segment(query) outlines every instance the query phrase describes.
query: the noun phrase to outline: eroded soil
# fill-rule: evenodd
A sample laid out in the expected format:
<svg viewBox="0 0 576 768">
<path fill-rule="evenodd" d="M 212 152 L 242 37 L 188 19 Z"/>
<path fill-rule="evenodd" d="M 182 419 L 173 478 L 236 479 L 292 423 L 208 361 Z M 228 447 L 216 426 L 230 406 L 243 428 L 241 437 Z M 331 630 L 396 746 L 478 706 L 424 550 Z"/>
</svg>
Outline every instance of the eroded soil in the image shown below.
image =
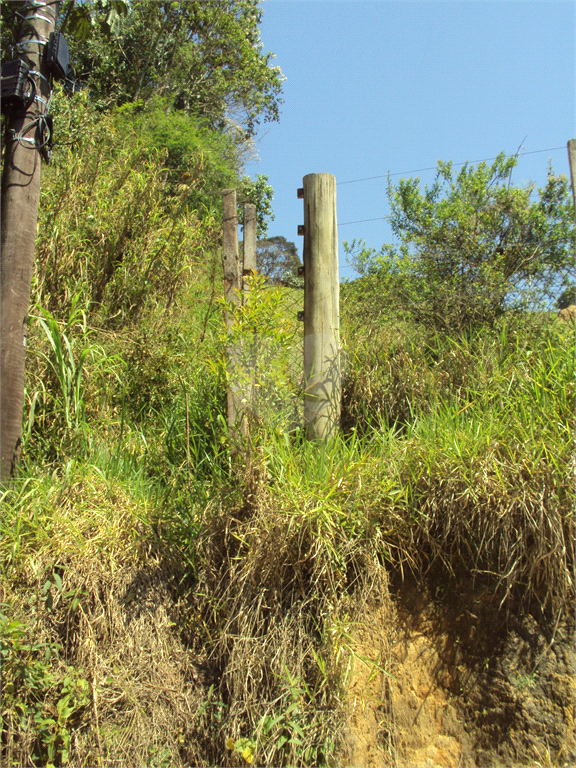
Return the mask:
<svg viewBox="0 0 576 768">
<path fill-rule="evenodd" d="M 576 759 L 574 733 L 575 671 L 573 616 L 545 620 L 539 613 L 506 611 L 488 589 L 467 583 L 417 585 L 415 581 L 407 580 L 391 587 L 391 601 L 383 608 L 375 608 L 355 634 L 355 654 L 349 687 L 350 733 L 345 763 L 356 768 L 384 766 L 403 768 L 512 768 L 518 766 L 574 766 Z"/>
</svg>

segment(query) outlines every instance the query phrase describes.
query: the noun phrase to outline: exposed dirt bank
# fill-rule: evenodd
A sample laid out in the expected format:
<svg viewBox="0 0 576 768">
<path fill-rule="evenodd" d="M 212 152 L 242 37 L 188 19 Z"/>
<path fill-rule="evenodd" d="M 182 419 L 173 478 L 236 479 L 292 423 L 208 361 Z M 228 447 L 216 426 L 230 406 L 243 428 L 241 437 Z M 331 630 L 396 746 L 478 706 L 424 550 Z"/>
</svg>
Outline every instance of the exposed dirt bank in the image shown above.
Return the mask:
<svg viewBox="0 0 576 768">
<path fill-rule="evenodd" d="M 355 768 L 385 766 L 404 768 L 510 768 L 518 766 L 572 766 L 576 760 L 574 733 L 575 671 L 574 624 L 572 615 L 546 621 L 537 611 L 518 613 L 501 609 L 491 591 L 469 582 L 417 585 L 412 579 L 390 586 L 391 600 L 387 608 L 375 610 L 355 633 L 355 656 L 349 689 L 350 735 L 345 762 Z"/>
</svg>

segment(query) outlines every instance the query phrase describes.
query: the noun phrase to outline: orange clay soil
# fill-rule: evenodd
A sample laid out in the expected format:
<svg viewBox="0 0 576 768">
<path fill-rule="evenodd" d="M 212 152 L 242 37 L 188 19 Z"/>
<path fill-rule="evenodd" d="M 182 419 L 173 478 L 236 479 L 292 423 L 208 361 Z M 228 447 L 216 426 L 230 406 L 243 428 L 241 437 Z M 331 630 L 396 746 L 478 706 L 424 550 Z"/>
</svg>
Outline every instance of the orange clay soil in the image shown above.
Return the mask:
<svg viewBox="0 0 576 768">
<path fill-rule="evenodd" d="M 341 764 L 360 768 L 393 767 L 402 768 L 512 768 L 518 766 L 571 766 L 575 764 L 574 716 L 575 684 L 574 625 L 572 616 L 546 620 L 538 611 L 517 613 L 499 607 L 499 600 L 479 583 L 431 580 L 419 585 L 411 578 L 390 587 L 391 597 L 367 614 L 366 620 L 355 631 L 348 690 L 349 730 Z"/>
</svg>

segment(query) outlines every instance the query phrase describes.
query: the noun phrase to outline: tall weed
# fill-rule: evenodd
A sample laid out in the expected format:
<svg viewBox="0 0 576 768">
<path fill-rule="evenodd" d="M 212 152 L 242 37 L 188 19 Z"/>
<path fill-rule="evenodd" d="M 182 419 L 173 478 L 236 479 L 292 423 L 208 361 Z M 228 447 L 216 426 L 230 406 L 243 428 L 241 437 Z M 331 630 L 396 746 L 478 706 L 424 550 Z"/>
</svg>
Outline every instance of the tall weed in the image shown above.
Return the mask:
<svg viewBox="0 0 576 768">
<path fill-rule="evenodd" d="M 258 425 L 265 429 L 296 430 L 300 425 L 302 374 L 303 365 L 302 328 L 296 318 L 293 291 L 287 288 L 267 285 L 265 276 L 255 273 L 245 278 L 246 290 L 238 295 L 236 300 L 224 305 L 228 315 L 228 325 L 222 332 L 221 340 L 227 351 L 226 372 L 228 387 L 234 392 L 240 417 L 252 424 L 253 432 Z"/>
<path fill-rule="evenodd" d="M 59 149 L 47 171 L 41 199 L 35 282 L 35 300 L 57 316 L 68 310 L 75 295 L 81 293 L 83 305 L 102 323 L 116 328 L 135 320 L 150 299 L 169 307 L 203 254 L 216 240 L 216 213 L 210 209 L 197 212 L 190 206 L 189 193 L 191 186 L 183 183 L 175 191 L 167 186 L 166 151 L 151 146 L 125 121 L 116 121 L 113 115 L 100 115 L 97 121 L 81 94 L 68 101 L 61 93 L 57 99 L 61 113 L 68 117 L 71 142 L 67 149 Z"/>
<path fill-rule="evenodd" d="M 86 448 L 90 440 L 91 428 L 90 420 L 87 416 L 88 399 L 93 401 L 92 413 L 101 408 L 104 391 L 110 387 L 109 379 L 119 379 L 123 361 L 117 356 L 108 354 L 104 347 L 95 341 L 95 333 L 88 327 L 86 310 L 80 304 L 81 296 L 77 295 L 72 298 L 69 315 L 66 322 L 59 323 L 49 311 L 41 307 L 37 307 L 38 315 L 31 315 L 31 320 L 36 321 L 42 336 L 37 333 L 32 335 L 33 342 L 30 353 L 29 379 L 25 396 L 29 406 L 24 435 L 25 451 L 34 440 L 40 439 L 44 446 L 51 446 L 51 451 L 60 451 L 65 446 L 75 445 L 77 449 Z"/>
</svg>

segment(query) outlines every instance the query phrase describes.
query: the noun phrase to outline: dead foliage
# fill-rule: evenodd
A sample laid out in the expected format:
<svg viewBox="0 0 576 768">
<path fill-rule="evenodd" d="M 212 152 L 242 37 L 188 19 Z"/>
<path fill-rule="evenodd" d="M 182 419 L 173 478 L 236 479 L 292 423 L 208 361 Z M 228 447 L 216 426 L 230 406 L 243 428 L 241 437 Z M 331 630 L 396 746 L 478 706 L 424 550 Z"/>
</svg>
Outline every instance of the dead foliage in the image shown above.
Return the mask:
<svg viewBox="0 0 576 768">
<path fill-rule="evenodd" d="M 512 599 L 525 607 L 534 602 L 552 615 L 565 610 L 574 601 L 574 518 L 570 510 L 567 484 L 550 477 L 532 478 L 525 473 L 508 471 L 506 489 L 495 476 L 490 461 L 476 467 L 479 479 L 477 486 L 471 488 L 466 481 L 456 476 L 420 480 L 419 496 L 422 500 L 418 515 L 419 523 L 414 536 L 414 551 L 426 554 L 422 562 L 423 571 L 431 563 L 441 563 L 450 574 L 465 571 L 482 578 L 487 577 L 491 583 L 494 596 L 503 606 Z M 541 480 L 540 488 L 535 487 L 536 481 Z"/>
<path fill-rule="evenodd" d="M 340 740 L 345 722 L 343 668 L 350 659 L 344 649 L 348 627 L 359 617 L 369 596 L 382 600 L 386 594 L 386 573 L 366 541 L 351 542 L 336 525 L 329 530 L 321 516 L 309 509 L 281 507 L 275 499 L 262 465 L 250 463 L 244 471 L 242 504 L 232 513 L 219 513 L 206 522 L 206 529 L 200 540 L 198 583 L 203 586 L 193 599 L 204 628 L 209 662 L 217 673 L 219 694 L 228 707 L 224 729 L 228 738 L 251 737 L 256 745 L 256 761 L 264 765 L 317 765 L 329 762 Z M 280 719 L 273 732 L 266 734 L 266 718 Z"/>
<path fill-rule="evenodd" d="M 60 573 L 62 589 L 50 588 L 54 601 L 35 601 L 35 634 L 61 653 L 49 663 L 56 684 L 43 690 L 40 708 L 46 717 L 57 710 L 64 691 L 59 683 L 70 668 L 84 683 L 86 695 L 63 725 L 69 736 L 69 744 L 56 722 L 53 727 L 56 764 L 130 766 L 292 765 L 316 765 L 328 762 L 336 752 L 346 721 L 343 675 L 349 662 L 348 633 L 369 597 L 380 601 L 386 593 L 386 574 L 366 541 L 349 542 L 336 526 L 330 529 L 312 509 L 277 507 L 263 466 L 251 462 L 238 482 L 242 497 L 236 505 L 206 507 L 192 559 L 196 574 L 185 573 L 181 554 L 170 542 L 166 524 L 151 510 L 152 526 L 134 515 L 129 497 L 97 483 L 77 483 L 60 497 L 52 515 L 61 525 L 41 552 L 35 551 L 3 597 L 11 616 L 26 622 L 30 594 L 41 595 L 44 580 Z M 3 764 L 14 766 L 37 764 L 45 746 L 32 722 L 23 728 L 15 710 L 4 710 Z M 226 746 L 243 737 L 251 746 L 244 756 Z M 70 595 L 80 596 L 76 609 L 72 608 Z M 29 703 L 36 694 L 26 688 Z"/>
</svg>

